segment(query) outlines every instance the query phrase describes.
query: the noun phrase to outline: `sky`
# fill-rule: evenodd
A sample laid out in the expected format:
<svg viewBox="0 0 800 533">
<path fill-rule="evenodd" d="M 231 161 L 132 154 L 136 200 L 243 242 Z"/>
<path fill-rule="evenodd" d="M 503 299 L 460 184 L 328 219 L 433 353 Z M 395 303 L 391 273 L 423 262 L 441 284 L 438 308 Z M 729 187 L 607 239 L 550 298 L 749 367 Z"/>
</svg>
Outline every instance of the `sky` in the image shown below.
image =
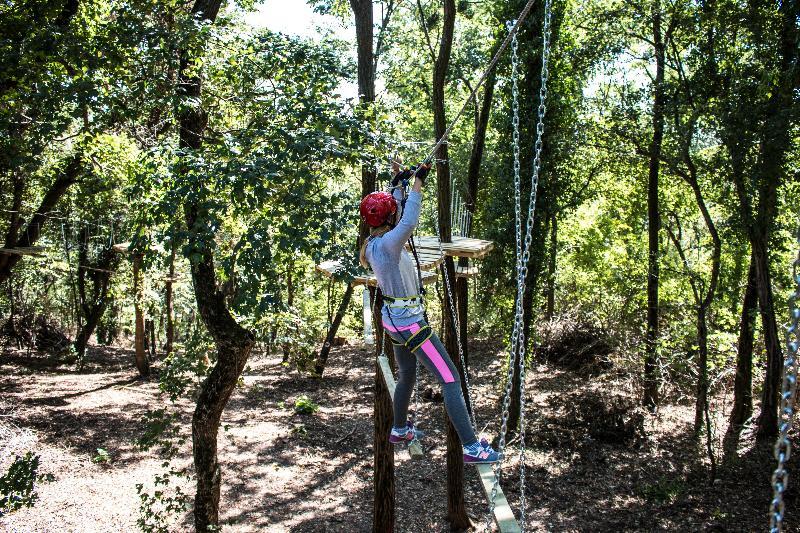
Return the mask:
<svg viewBox="0 0 800 533">
<path fill-rule="evenodd" d="M 303 0 L 264 0 L 258 4 L 256 11 L 248 14 L 245 18 L 246 22 L 257 28 L 265 27 L 273 31 L 304 37 L 319 37 L 318 27 L 329 29 L 342 29 L 341 23 L 331 16 L 324 16 L 314 12 L 312 8 Z"/>
<path fill-rule="evenodd" d="M 323 15 L 314 12 L 305 0 L 262 0 L 257 6 L 256 10 L 247 14 L 244 18 L 245 22 L 256 28 L 267 28 L 273 31 L 305 38 L 319 39 L 328 30 L 336 31 L 336 38 L 352 43 L 352 58 L 355 62 L 355 31 L 352 26 L 348 28 L 343 25 L 341 21 L 330 15 Z M 351 98 L 355 99 L 358 95 L 357 83 L 353 82 L 342 82 L 339 87 L 339 92 L 343 99 Z"/>
</svg>

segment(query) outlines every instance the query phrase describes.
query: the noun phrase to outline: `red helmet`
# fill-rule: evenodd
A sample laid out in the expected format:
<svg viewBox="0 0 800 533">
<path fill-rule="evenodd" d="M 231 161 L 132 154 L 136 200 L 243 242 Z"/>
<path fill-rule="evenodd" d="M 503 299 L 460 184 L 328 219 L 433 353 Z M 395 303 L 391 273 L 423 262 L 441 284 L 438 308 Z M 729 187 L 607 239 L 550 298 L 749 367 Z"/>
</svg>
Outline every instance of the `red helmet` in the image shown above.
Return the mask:
<svg viewBox="0 0 800 533">
<path fill-rule="evenodd" d="M 360 205 L 360 211 L 361 217 L 370 227 L 379 227 L 386 223 L 389 217 L 397 211 L 397 204 L 396 200 L 391 194 L 384 192 L 373 192 L 363 198 Z"/>
</svg>

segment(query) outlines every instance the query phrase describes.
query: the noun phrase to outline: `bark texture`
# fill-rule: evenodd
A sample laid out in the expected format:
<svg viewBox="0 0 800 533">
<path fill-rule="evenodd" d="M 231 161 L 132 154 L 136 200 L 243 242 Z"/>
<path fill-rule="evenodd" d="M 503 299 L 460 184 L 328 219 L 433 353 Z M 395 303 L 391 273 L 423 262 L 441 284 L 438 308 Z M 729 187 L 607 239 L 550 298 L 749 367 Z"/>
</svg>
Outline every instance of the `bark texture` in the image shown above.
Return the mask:
<svg viewBox="0 0 800 533">
<path fill-rule="evenodd" d="M 391 342 L 382 327 L 378 327 L 381 322 L 376 322 L 375 334 L 376 338 L 376 363 L 374 383 L 374 414 L 375 420 L 373 438 L 373 451 L 374 473 L 373 484 L 374 492 L 373 515 L 373 524 L 372 531 L 378 533 L 394 531 L 396 510 L 395 499 L 394 447 L 388 439 L 393 423 L 393 410 L 390 396 L 377 363 L 377 356 L 383 353 L 389 358 L 390 368 L 394 368 L 394 357 Z M 373 316 L 379 318 L 383 302 L 382 295 L 379 289 L 370 288 Z"/>
<path fill-rule="evenodd" d="M 196 234 L 207 231 L 200 207 L 190 200 L 196 195 L 189 195 L 183 206 L 184 219 L 190 235 L 190 249 L 199 256 L 191 260 L 191 272 L 197 307 L 202 320 L 215 343 L 217 360 L 210 373 L 201 386 L 192 421 L 193 458 L 197 480 L 194 504 L 194 521 L 196 530 L 204 532 L 219 526 L 220 487 L 222 475 L 217 456 L 217 438 L 221 416 L 255 343 L 254 335 L 237 323 L 227 307 L 225 295 L 218 288 L 212 250 L 196 240 Z M 183 107 L 178 114 L 179 146 L 185 150 L 200 151 L 203 145 L 203 134 L 207 125 L 207 113 L 199 105 Z M 201 101 L 202 80 L 195 74 L 188 71 L 189 66 L 198 59 L 189 50 L 181 49 L 180 56 L 179 93 L 197 102 Z M 210 23 L 214 22 L 221 6 L 221 0 L 196 0 L 192 8 L 192 15 Z M 193 187 L 199 188 L 201 184 L 193 183 Z"/>
<path fill-rule="evenodd" d="M 734 396 L 733 405 L 730 417 L 730 423 L 732 427 L 739 428 L 752 416 L 753 409 L 752 396 L 752 367 L 755 321 L 758 303 L 756 288 L 755 266 L 751 257 L 742 305 L 739 336 L 737 346 L 737 357 L 736 372 L 734 384 Z"/>
<path fill-rule="evenodd" d="M 36 211 L 23 230 L 21 228 L 23 224 L 21 217 L 16 218 L 6 237 L 5 248 L 26 247 L 35 245 L 41 235 L 42 228 L 47 222 L 47 213 L 52 212 L 58 202 L 72 185 L 76 183 L 80 177 L 83 170 L 80 154 L 74 154 L 49 188 Z M 0 254 L 0 283 L 5 282 L 11 276 L 14 266 L 21 260 L 22 256 L 16 255 Z M 15 193 L 19 186 L 21 200 L 22 184 L 16 184 Z"/>
<path fill-rule="evenodd" d="M 656 71 L 653 86 L 654 100 L 652 110 L 652 135 L 649 151 L 648 186 L 648 267 L 647 290 L 647 315 L 645 348 L 643 404 L 650 409 L 655 409 L 659 401 L 657 369 L 657 354 L 659 330 L 658 318 L 659 296 L 659 233 L 660 227 L 659 188 L 659 174 L 665 121 L 664 116 L 665 94 L 664 84 L 665 66 L 665 47 L 662 29 L 662 9 L 660 0 L 654 0 L 652 7 L 652 36 Z"/>
</svg>

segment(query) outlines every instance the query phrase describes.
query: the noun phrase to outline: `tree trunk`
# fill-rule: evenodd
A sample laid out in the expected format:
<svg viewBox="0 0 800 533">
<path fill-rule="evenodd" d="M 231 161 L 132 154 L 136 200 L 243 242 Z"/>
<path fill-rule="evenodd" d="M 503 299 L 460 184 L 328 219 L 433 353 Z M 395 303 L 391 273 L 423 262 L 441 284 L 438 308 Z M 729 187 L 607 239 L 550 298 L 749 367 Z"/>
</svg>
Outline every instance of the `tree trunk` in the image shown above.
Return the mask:
<svg viewBox="0 0 800 533">
<path fill-rule="evenodd" d="M 141 377 L 148 377 L 150 371 L 148 358 L 145 349 L 144 320 L 144 315 L 142 306 L 144 295 L 143 283 L 141 270 L 143 256 L 136 252 L 133 256 L 133 284 L 134 300 L 135 322 L 135 363 Z"/>
<path fill-rule="evenodd" d="M 176 246 L 174 240 L 171 243 L 171 248 L 168 271 L 168 276 L 165 285 L 165 298 L 166 316 L 165 339 L 164 350 L 167 357 L 173 352 L 174 334 L 174 317 L 173 287 L 175 272 L 175 268 Z"/>
<path fill-rule="evenodd" d="M 225 296 L 218 288 L 212 250 L 196 235 L 205 233 L 205 221 L 201 219 L 201 208 L 191 199 L 203 196 L 198 192 L 187 195 L 183 208 L 186 226 L 191 238 L 189 243 L 192 279 L 198 310 L 205 326 L 215 342 L 218 360 L 201 386 L 192 421 L 193 454 L 197 481 L 194 508 L 194 527 L 199 533 L 218 528 L 221 475 L 221 470 L 217 457 L 217 439 L 221 415 L 233 391 L 255 343 L 254 335 L 237 323 L 228 309 Z M 203 136 L 207 123 L 207 113 L 196 103 L 180 109 L 178 114 L 179 134 L 179 148 L 189 151 L 201 151 L 203 143 Z M 190 67 L 197 59 L 190 50 L 180 49 L 179 94 L 196 102 L 201 102 L 202 81 Z M 221 0 L 196 0 L 192 9 L 193 16 L 209 23 L 214 23 L 221 6 Z M 179 166 L 178 173 L 188 173 L 186 166 Z"/>
<path fill-rule="evenodd" d="M 480 108 L 476 122 L 476 127 L 468 166 L 464 199 L 466 209 L 469 214 L 466 225 L 466 236 L 471 236 L 479 186 L 480 172 L 485 146 L 485 141 L 491 110 L 496 79 L 496 71 L 494 68 L 487 77 Z M 468 332 L 468 293 L 469 283 L 467 278 L 456 279 L 455 290 L 456 305 L 459 320 L 460 338 L 464 341 L 462 347 L 465 367 L 463 371 L 465 376 L 469 373 L 469 367 Z M 459 258 L 458 265 L 464 267 L 469 266 L 469 260 L 465 258 Z M 465 394 L 467 408 L 472 414 L 472 404 L 469 395 Z M 498 45 L 494 46 L 491 54 L 493 57 Z"/>
<path fill-rule="evenodd" d="M 761 405 L 761 412 L 757 422 L 757 436 L 761 439 L 769 439 L 777 435 L 778 423 L 778 408 L 783 358 L 774 309 L 774 303 L 767 245 L 766 241 L 756 241 L 753 251 L 757 284 L 757 294 L 759 302 L 761 321 L 767 357 L 767 365 L 762 392 Z"/>
<path fill-rule="evenodd" d="M 383 303 L 381 291 L 370 286 L 371 300 L 373 304 L 372 313 L 375 320 L 375 329 L 376 343 L 375 347 L 376 363 L 374 382 L 374 413 L 373 458 L 374 471 L 373 486 L 374 491 L 373 508 L 373 522 L 372 531 L 376 533 L 393 532 L 395 525 L 395 487 L 394 464 L 394 446 L 388 441 L 393 423 L 393 410 L 390 397 L 377 362 L 377 357 L 383 352 L 389 359 L 391 368 L 394 368 L 393 347 L 380 322 L 381 312 Z"/>
<path fill-rule="evenodd" d="M 442 29 L 438 54 L 434 67 L 432 90 L 432 102 L 434 118 L 434 130 L 437 141 L 443 137 L 447 127 L 445 108 L 445 86 L 452 48 L 456 11 L 455 0 L 444 0 Z M 446 414 L 447 429 L 447 459 L 448 519 L 451 529 L 461 530 L 469 528 L 471 524 L 466 509 L 464 498 L 464 477 L 463 460 L 460 439 Z M 438 217 L 439 234 L 443 242 L 451 242 L 451 215 L 450 206 L 452 197 L 448 153 L 448 146 L 445 142 L 439 147 L 436 159 Z M 442 265 L 442 269 L 446 269 L 450 283 L 444 292 L 443 313 L 444 345 L 461 374 L 462 390 L 464 385 L 463 373 L 458 352 L 457 341 L 450 305 L 447 294 L 455 295 L 455 272 L 453 258 L 447 257 Z"/>
<path fill-rule="evenodd" d="M 53 211 L 55 206 L 68 190 L 70 186 L 77 182 L 83 168 L 80 154 L 75 154 L 47 191 L 39 207 L 24 230 L 19 231 L 19 239 L 14 232 L 8 234 L 15 237 L 13 242 L 6 241 L 4 247 L 8 248 L 33 246 L 40 237 L 42 228 L 48 219 L 47 213 Z M 13 254 L 0 254 L 0 284 L 6 281 L 10 276 L 15 265 L 21 260 L 22 256 Z M 21 226 L 21 219 L 16 223 Z"/>
<path fill-rule="evenodd" d="M 730 425 L 738 429 L 752 416 L 752 367 L 755 319 L 758 303 L 756 288 L 755 265 L 751 255 L 750 265 L 748 271 L 747 282 L 743 300 L 740 322 L 740 328 L 737 349 L 737 361 L 734 388 L 733 406 L 730 417 Z"/>
<path fill-rule="evenodd" d="M 708 401 L 708 333 L 706 313 L 706 308 L 702 306 L 698 306 L 696 310 L 696 320 L 698 351 L 698 374 L 695 411 L 694 428 L 694 432 L 697 436 L 701 431 Z"/>
<path fill-rule="evenodd" d="M 652 26 L 654 54 L 656 62 L 656 74 L 653 87 L 654 95 L 652 125 L 653 131 L 649 152 L 648 195 L 648 268 L 647 291 L 647 319 L 645 349 L 643 404 L 653 411 L 659 403 L 657 375 L 658 324 L 659 260 L 659 238 L 660 220 L 659 197 L 659 175 L 662 143 L 664 130 L 664 115 L 665 93 L 664 84 L 665 62 L 665 48 L 662 35 L 661 22 L 662 13 L 660 0 L 654 0 L 652 11 Z"/>
<path fill-rule="evenodd" d="M 799 53 L 797 20 L 800 16 L 800 7 L 797 1 L 780 3 L 779 9 L 782 23 L 779 44 L 781 69 L 768 103 L 767 112 L 763 122 L 757 169 L 760 184 L 758 209 L 756 219 L 756 239 L 751 241 L 756 267 L 757 290 L 767 353 L 767 370 L 764 381 L 760 415 L 757 422 L 757 436 L 761 439 L 770 439 L 778 433 L 778 411 L 783 355 L 776 322 L 769 264 L 768 240 L 777 212 L 777 190 L 785 178 L 785 166 L 787 153 L 792 145 L 792 125 L 798 79 L 797 66 Z"/>
<path fill-rule="evenodd" d="M 287 301 L 287 306 L 290 310 L 293 306 L 294 296 L 294 290 L 292 274 L 291 267 L 288 267 L 286 273 Z M 283 342 L 282 347 L 283 354 L 282 363 L 288 363 L 290 356 L 290 342 Z"/>
<path fill-rule="evenodd" d="M 325 340 L 315 363 L 315 372 L 317 376 L 322 377 L 325 369 L 328 357 L 333 341 L 350 302 L 354 291 L 353 285 L 348 283 L 347 287 L 341 301 L 325 339 Z"/>
<path fill-rule="evenodd" d="M 369 117 L 369 109 L 375 100 L 375 68 L 376 60 L 373 48 L 374 35 L 373 8 L 372 0 L 349 0 L 354 17 L 356 29 L 358 86 L 359 92 L 360 112 Z M 377 174 L 373 166 L 363 165 L 361 174 L 362 198 L 376 189 Z M 369 228 L 363 220 L 359 222 L 359 236 L 357 242 L 357 250 L 369 233 Z"/>
<path fill-rule="evenodd" d="M 98 270 L 91 270 L 84 268 L 79 268 L 79 279 L 80 309 L 83 316 L 82 325 L 76 335 L 74 345 L 81 367 L 89 339 L 94 332 L 107 307 L 108 299 L 108 291 L 112 274 L 118 266 L 119 260 L 119 255 L 109 248 L 102 251 L 97 261 L 91 265 L 89 263 L 85 248 L 81 248 L 79 265 L 91 266 Z M 92 282 L 91 292 L 86 291 L 86 280 L 87 276 Z"/>
</svg>

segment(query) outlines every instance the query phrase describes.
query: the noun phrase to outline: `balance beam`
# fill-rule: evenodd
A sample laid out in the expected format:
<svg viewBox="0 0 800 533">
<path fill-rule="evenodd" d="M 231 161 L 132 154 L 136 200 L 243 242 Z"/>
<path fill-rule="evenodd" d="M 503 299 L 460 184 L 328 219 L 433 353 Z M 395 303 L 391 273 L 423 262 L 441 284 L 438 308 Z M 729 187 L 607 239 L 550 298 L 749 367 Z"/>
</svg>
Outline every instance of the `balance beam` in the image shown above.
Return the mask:
<svg viewBox="0 0 800 533">
<path fill-rule="evenodd" d="M 495 498 L 495 505 L 493 517 L 501 533 L 521 533 L 521 529 L 499 484 Z M 477 464 L 476 466 L 486 498 L 490 500 L 495 477 L 491 464 Z M 386 386 L 393 401 L 396 386 L 392 370 L 387 357 L 378 356 L 378 363 Z M 409 452 L 413 460 L 424 459 L 424 454 L 419 443 L 415 440 L 409 444 Z"/>
<path fill-rule="evenodd" d="M 494 519 L 501 533 L 520 533 L 521 529 L 498 482 L 496 497 L 495 498 Z M 481 484 L 487 499 L 490 501 L 495 479 L 494 473 L 491 464 L 477 464 L 476 467 L 480 476 Z"/>
<path fill-rule="evenodd" d="M 390 396 L 393 403 L 396 386 L 392 370 L 390 366 L 388 358 L 384 356 L 379 356 L 378 361 L 379 367 Z M 419 460 L 424 458 L 424 454 L 418 441 L 415 439 L 409 444 L 408 448 L 410 455 L 413 460 Z"/>
</svg>

